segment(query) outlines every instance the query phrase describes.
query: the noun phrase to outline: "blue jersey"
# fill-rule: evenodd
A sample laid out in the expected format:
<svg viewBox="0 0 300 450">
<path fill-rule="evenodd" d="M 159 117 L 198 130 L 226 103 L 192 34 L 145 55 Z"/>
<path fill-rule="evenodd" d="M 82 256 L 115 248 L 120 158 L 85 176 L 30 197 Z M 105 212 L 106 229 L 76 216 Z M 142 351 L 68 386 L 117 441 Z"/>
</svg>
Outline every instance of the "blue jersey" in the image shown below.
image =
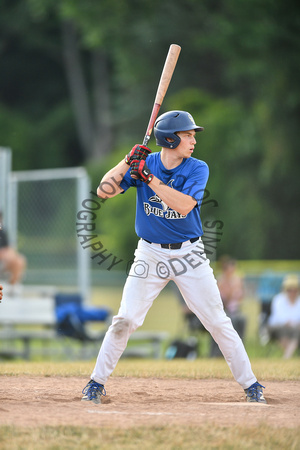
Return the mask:
<svg viewBox="0 0 300 450">
<path fill-rule="evenodd" d="M 150 154 L 147 158 L 147 165 L 152 173 L 165 184 L 179 191 L 192 197 L 197 201 L 197 205 L 186 215 L 182 215 L 168 207 L 150 187 L 142 181 L 131 178 L 129 168 L 119 186 L 125 191 L 132 186 L 137 187 L 137 196 L 135 229 L 138 236 L 151 242 L 165 244 L 183 242 L 192 238 L 204 235 L 200 217 L 200 208 L 209 173 L 208 167 L 206 163 L 192 157 L 183 160 L 181 164 L 173 169 L 167 170 L 161 162 L 160 152 Z"/>
</svg>

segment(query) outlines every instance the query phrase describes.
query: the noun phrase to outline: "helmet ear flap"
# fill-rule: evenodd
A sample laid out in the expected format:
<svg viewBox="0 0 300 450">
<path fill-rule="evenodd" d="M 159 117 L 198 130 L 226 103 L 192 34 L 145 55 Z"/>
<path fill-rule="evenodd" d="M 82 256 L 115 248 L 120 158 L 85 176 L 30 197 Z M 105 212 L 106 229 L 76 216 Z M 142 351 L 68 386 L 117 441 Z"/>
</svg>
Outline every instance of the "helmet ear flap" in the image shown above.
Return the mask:
<svg viewBox="0 0 300 450">
<path fill-rule="evenodd" d="M 178 146 L 181 140 L 177 134 L 178 133 L 174 133 L 175 135 L 178 139 L 173 139 L 175 138 L 171 137 L 166 138 L 166 140 L 169 145 L 168 149 L 169 148 L 173 149 L 176 148 Z M 179 142 L 178 140 L 179 138 Z"/>
<path fill-rule="evenodd" d="M 177 148 L 181 141 L 180 137 L 174 133 L 168 132 L 170 133 L 160 130 L 156 130 L 154 134 L 156 139 L 156 145 L 166 148 L 174 149 Z"/>
</svg>

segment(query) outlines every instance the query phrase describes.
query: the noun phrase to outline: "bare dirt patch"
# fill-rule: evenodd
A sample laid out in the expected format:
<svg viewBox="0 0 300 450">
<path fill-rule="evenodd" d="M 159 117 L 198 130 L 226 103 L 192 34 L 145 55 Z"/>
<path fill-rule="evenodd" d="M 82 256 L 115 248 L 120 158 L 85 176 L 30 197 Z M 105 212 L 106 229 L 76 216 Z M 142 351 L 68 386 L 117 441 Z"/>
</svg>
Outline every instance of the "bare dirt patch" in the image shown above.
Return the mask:
<svg viewBox="0 0 300 450">
<path fill-rule="evenodd" d="M 221 426 L 255 426 L 263 422 L 271 426 L 292 428 L 300 426 L 300 383 L 296 381 L 276 382 L 266 382 L 265 396 L 269 405 L 246 403 L 242 388 L 233 380 L 199 380 L 111 377 L 106 386 L 107 395 L 101 405 L 96 405 L 91 402 L 81 402 L 81 392 L 88 380 L 81 377 L 22 377 L 0 376 L 0 424 L 26 427 L 68 425 L 97 427 L 102 426 L 124 428 L 146 426 L 178 424 L 185 425 L 217 424 Z"/>
</svg>

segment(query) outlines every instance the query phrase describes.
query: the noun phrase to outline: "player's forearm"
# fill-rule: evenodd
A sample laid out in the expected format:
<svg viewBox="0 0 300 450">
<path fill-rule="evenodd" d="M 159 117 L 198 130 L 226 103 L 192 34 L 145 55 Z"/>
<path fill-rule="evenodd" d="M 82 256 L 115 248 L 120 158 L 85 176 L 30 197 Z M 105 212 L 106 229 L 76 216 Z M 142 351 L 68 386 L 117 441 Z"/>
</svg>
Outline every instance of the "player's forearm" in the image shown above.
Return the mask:
<svg viewBox="0 0 300 450">
<path fill-rule="evenodd" d="M 123 191 L 120 184 L 124 177 L 129 167 L 123 160 L 105 174 L 101 181 L 97 190 L 98 197 L 103 198 L 111 198 Z"/>
<path fill-rule="evenodd" d="M 166 185 L 160 180 L 154 176 L 152 180 L 149 184 L 149 186 L 169 207 L 174 210 L 183 215 L 187 215 L 196 205 L 196 200 L 190 196 L 183 193 Z"/>
</svg>

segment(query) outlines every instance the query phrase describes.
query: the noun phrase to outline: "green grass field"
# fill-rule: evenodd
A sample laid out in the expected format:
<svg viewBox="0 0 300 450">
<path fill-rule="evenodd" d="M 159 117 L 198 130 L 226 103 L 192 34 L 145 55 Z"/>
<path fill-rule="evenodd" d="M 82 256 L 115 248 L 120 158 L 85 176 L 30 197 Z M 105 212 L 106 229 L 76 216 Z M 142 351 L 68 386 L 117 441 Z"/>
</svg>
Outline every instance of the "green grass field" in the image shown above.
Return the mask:
<svg viewBox="0 0 300 450">
<path fill-rule="evenodd" d="M 159 426 L 155 427 L 136 427 L 124 430 L 115 428 L 100 428 L 96 430 L 87 426 L 83 427 L 46 427 L 28 431 L 16 428 L 6 427 L 1 429 L 0 445 L 2 450 L 37 450 L 41 449 L 52 450 L 73 450 L 77 449 L 96 450 L 200 450 L 214 450 L 218 449 L 227 450 L 239 450 L 243 449 L 252 450 L 297 450 L 299 446 L 299 431 L 292 429 L 275 429 L 265 424 L 246 428 L 236 427 L 226 428 L 208 424 L 200 427 L 191 426 L 187 427 Z M 199 437 L 201 441 L 200 447 L 198 441 Z M 197 443 L 194 442 L 197 436 Z"/>
<path fill-rule="evenodd" d="M 162 378 L 206 379 L 215 379 L 232 378 L 231 373 L 224 359 L 199 359 L 192 361 L 188 361 L 179 359 L 170 361 L 163 360 L 141 359 L 121 359 L 118 364 L 112 376 L 128 377 L 149 378 L 157 377 Z M 2 362 L 0 369 L 0 376 L 42 376 L 46 377 L 57 376 L 67 377 L 80 376 L 85 377 L 90 373 L 95 361 L 90 361 L 56 362 L 26 362 L 22 361 L 14 362 Z M 271 380 L 284 381 L 289 380 L 300 381 L 300 368 L 299 359 L 293 358 L 284 362 L 280 359 L 275 358 L 267 359 L 256 358 L 251 360 L 252 366 L 255 373 L 260 380 Z"/>
</svg>

